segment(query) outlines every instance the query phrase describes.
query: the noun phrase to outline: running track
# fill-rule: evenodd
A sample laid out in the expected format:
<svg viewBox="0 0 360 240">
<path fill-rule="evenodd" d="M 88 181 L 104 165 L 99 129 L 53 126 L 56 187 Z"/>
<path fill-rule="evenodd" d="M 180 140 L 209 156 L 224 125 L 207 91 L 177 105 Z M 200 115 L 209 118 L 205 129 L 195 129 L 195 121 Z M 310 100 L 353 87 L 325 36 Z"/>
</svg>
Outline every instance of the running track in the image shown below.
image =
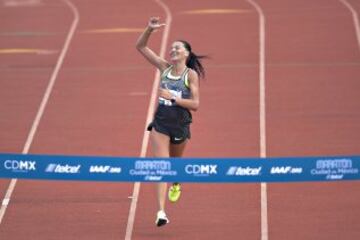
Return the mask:
<svg viewBox="0 0 360 240">
<path fill-rule="evenodd" d="M 169 39 L 163 45 L 180 38 L 188 39 L 198 52 L 209 54 L 212 58 L 206 62 L 207 78 L 201 85 L 201 108 L 195 115 L 192 140 L 185 156 L 206 157 L 259 157 L 262 151 L 267 156 L 360 155 L 360 123 L 358 90 L 360 86 L 360 44 L 354 25 L 354 13 L 360 14 L 360 3 L 354 0 L 272 0 L 178 1 L 164 0 L 165 6 L 169 8 L 172 20 L 169 30 Z M 142 28 L 150 16 L 157 15 L 166 20 L 164 6 L 155 1 L 93 0 L 43 0 L 39 6 L 5 7 L 6 0 L 0 2 L 0 49 L 45 49 L 45 52 L 8 54 L 0 50 L 0 152 L 24 152 L 24 147 L 50 79 L 55 74 L 55 83 L 29 149 L 30 153 L 132 156 L 140 156 L 144 129 L 155 72 L 133 48 L 139 33 L 88 33 L 89 29 Z M 267 199 L 262 195 L 258 184 L 213 184 L 209 185 L 193 184 L 185 185 L 183 199 L 176 205 L 168 205 L 169 225 L 159 230 L 154 225 L 156 207 L 154 185 L 141 184 L 133 227 L 126 234 L 133 184 L 111 183 L 47 182 L 21 180 L 17 182 L 7 209 L 0 225 L 0 239 L 124 239 L 126 235 L 136 239 L 317 239 L 360 239 L 359 218 L 360 184 L 356 182 L 336 183 L 267 184 Z M 261 66 L 259 25 L 261 16 L 265 17 L 265 57 L 266 149 L 260 147 L 260 139 L 265 135 L 260 132 L 259 89 Z M 187 14 L 183 12 L 198 9 L 240 9 L 236 14 Z M 153 35 L 150 44 L 159 53 L 163 31 Z M 0 180 L 0 195 L 4 199 L 10 180 Z M 67 40 L 72 25 L 76 33 Z M 265 201 L 267 212 L 260 210 Z M 61 61 L 61 52 L 67 53 Z M 64 49 L 64 41 L 70 45 Z"/>
</svg>

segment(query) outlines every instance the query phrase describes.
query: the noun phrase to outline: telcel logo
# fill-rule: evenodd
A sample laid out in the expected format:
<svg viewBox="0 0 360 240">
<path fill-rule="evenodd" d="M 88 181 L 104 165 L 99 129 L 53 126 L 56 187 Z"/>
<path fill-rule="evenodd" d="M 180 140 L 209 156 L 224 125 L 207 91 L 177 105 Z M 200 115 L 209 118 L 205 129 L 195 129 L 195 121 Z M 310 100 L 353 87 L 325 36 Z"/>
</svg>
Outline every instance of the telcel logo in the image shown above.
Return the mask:
<svg viewBox="0 0 360 240">
<path fill-rule="evenodd" d="M 67 165 L 69 164 L 64 165 L 51 163 L 51 164 L 48 165 L 45 171 L 45 172 L 64 173 L 72 174 L 79 173 L 81 165 L 73 166 Z"/>
<path fill-rule="evenodd" d="M 206 175 L 217 174 L 217 165 L 186 165 L 185 168 L 186 173 L 188 174 L 197 175 L 201 175 L 205 176 Z"/>
<path fill-rule="evenodd" d="M 226 175 L 233 176 L 256 176 L 260 175 L 262 167 L 255 168 L 249 167 L 241 167 L 233 166 L 231 167 L 230 167 L 226 174 Z"/>
<path fill-rule="evenodd" d="M 36 169 L 36 162 L 34 161 L 13 160 L 6 160 L 4 163 L 4 168 L 8 170 L 11 170 L 16 172 L 20 172 L 35 171 Z"/>
</svg>

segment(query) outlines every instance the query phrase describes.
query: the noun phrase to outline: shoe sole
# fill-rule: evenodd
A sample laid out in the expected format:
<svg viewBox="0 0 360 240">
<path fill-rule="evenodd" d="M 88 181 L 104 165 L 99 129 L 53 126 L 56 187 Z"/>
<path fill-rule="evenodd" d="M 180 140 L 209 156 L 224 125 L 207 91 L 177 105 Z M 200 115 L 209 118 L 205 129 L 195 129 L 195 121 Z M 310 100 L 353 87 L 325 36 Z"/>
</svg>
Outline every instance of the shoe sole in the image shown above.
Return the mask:
<svg viewBox="0 0 360 240">
<path fill-rule="evenodd" d="M 156 227 L 160 227 L 166 225 L 168 222 L 168 220 L 164 219 L 160 219 L 158 220 L 156 225 L 158 226 Z"/>
</svg>

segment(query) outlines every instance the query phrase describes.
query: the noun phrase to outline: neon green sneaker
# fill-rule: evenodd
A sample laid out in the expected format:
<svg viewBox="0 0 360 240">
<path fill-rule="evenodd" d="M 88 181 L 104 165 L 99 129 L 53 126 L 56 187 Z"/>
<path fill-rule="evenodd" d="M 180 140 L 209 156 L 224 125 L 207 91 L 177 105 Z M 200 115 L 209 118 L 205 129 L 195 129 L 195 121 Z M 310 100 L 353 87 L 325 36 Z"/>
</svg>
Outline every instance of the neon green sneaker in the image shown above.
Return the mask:
<svg viewBox="0 0 360 240">
<path fill-rule="evenodd" d="M 173 183 L 173 185 L 169 188 L 168 195 L 169 201 L 174 203 L 178 201 L 180 197 L 181 193 L 181 185 L 178 183 Z"/>
</svg>

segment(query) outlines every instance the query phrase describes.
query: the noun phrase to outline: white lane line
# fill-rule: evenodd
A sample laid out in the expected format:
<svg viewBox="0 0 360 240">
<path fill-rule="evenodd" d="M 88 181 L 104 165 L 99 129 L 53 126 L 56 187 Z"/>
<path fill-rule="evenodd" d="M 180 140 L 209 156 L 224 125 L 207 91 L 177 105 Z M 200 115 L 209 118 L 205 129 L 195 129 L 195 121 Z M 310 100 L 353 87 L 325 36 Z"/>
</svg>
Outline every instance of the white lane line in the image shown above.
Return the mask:
<svg viewBox="0 0 360 240">
<path fill-rule="evenodd" d="M 259 93 L 260 99 L 259 103 L 260 123 L 260 158 L 266 158 L 267 154 L 266 147 L 266 107 L 265 76 L 265 15 L 263 11 L 259 5 L 255 1 L 251 0 L 247 0 L 256 10 L 259 16 L 259 82 Z M 267 195 L 267 183 L 261 183 L 261 240 L 268 240 L 268 218 Z"/>
<path fill-rule="evenodd" d="M 74 4 L 69 0 L 61 0 L 70 8 L 74 15 L 74 19 L 69 30 L 68 34 L 58 59 L 55 67 L 53 71 L 46 90 L 43 97 L 35 118 L 32 125 L 23 149 L 22 154 L 28 154 L 30 148 L 41 119 L 56 80 L 60 69 L 63 63 L 65 56 L 67 52 L 76 29 L 80 18 L 78 11 Z M 0 225 L 2 221 L 13 192 L 17 183 L 17 179 L 11 179 L 10 183 L 7 189 L 5 197 L 2 203 L 0 210 Z"/>
<path fill-rule="evenodd" d="M 359 17 L 357 12 L 347 0 L 338 0 L 347 7 L 350 12 L 351 12 L 354 24 L 356 36 L 359 49 L 360 51 L 360 26 Z"/>
<path fill-rule="evenodd" d="M 143 136 L 140 157 L 145 157 L 147 151 L 149 139 L 149 133 L 146 129 L 148 125 L 152 120 L 156 104 L 156 98 L 159 84 L 160 80 L 160 71 L 156 69 L 155 77 L 153 83 L 152 91 L 149 105 L 148 109 L 146 122 L 144 130 L 144 134 Z M 126 230 L 125 240 L 131 240 L 135 218 L 137 205 L 140 189 L 141 184 L 137 181 L 134 185 L 132 197 L 128 218 Z M 166 12 L 166 19 L 165 21 L 166 25 L 162 36 L 160 53 L 159 56 L 164 59 L 168 41 L 170 29 L 171 28 L 172 16 L 171 12 L 167 5 L 161 0 L 153 0 Z"/>
<path fill-rule="evenodd" d="M 41 0 L 4 0 L 3 3 L 4 6 L 7 7 L 37 7 L 43 5 L 43 1 Z"/>
</svg>

